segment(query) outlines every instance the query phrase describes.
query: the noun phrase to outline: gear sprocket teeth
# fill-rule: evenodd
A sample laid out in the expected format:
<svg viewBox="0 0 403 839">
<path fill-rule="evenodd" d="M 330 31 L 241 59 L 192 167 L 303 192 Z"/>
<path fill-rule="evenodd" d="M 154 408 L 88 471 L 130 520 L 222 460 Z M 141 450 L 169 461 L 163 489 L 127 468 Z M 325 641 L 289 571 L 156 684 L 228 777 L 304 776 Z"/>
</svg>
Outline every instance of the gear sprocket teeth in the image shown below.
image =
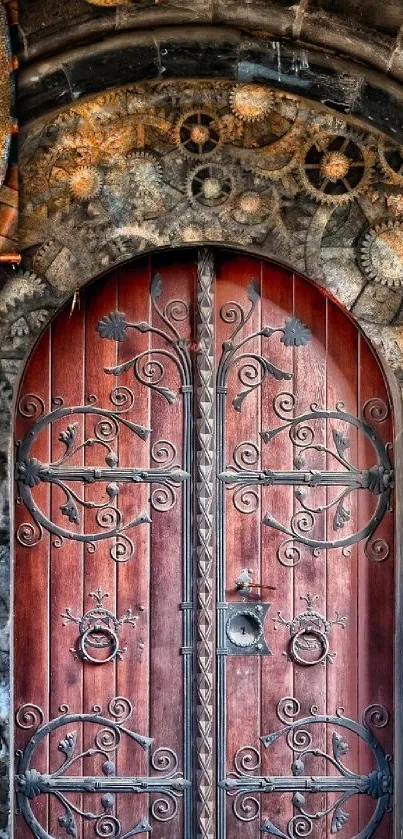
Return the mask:
<svg viewBox="0 0 403 839">
<path fill-rule="evenodd" d="M 357 251 L 358 263 L 362 273 L 371 281 L 390 288 L 403 288 L 403 217 L 392 219 L 384 219 L 364 231 L 359 241 Z"/>
<path fill-rule="evenodd" d="M 317 202 L 334 206 L 349 202 L 359 195 L 368 191 L 373 183 L 374 175 L 375 154 L 371 146 L 359 142 L 360 134 L 343 132 L 336 135 L 325 133 L 309 140 L 300 151 L 299 169 L 297 175 L 301 188 L 312 198 Z"/>
<path fill-rule="evenodd" d="M 397 144 L 386 138 L 381 138 L 378 144 L 378 162 L 379 168 L 389 184 L 403 187 L 403 145 Z"/>
<path fill-rule="evenodd" d="M 237 84 L 232 89 L 229 98 L 231 108 L 235 116 L 240 120 L 244 122 L 253 122 L 262 120 L 266 118 L 274 108 L 275 102 L 274 92 L 264 85 L 252 84 Z"/>
<path fill-rule="evenodd" d="M 204 211 L 218 209 L 224 205 L 230 205 L 236 193 L 237 181 L 235 170 L 231 167 L 223 163 L 215 163 L 206 161 L 193 168 L 189 173 L 186 184 L 187 193 L 192 206 L 198 208 L 202 207 Z"/>
<path fill-rule="evenodd" d="M 179 148 L 184 155 L 191 159 L 203 159 L 212 156 L 222 144 L 220 121 L 218 115 L 213 111 L 206 108 L 193 109 L 195 110 L 188 111 L 177 120 L 171 131 L 171 137 L 173 144 Z"/>
</svg>

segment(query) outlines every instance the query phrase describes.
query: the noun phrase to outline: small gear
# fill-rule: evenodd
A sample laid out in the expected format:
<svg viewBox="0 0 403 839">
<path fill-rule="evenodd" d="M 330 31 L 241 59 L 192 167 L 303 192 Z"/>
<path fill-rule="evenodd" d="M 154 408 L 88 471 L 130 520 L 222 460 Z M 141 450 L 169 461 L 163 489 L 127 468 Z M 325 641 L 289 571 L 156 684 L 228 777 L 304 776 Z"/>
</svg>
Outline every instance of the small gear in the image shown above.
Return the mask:
<svg viewBox="0 0 403 839">
<path fill-rule="evenodd" d="M 388 139 L 382 138 L 379 143 L 378 150 L 379 160 L 381 168 L 389 183 L 403 187 L 403 145 L 399 145 Z"/>
<path fill-rule="evenodd" d="M 213 154 L 221 143 L 220 130 L 218 117 L 214 113 L 202 110 L 187 113 L 180 118 L 173 129 L 173 140 L 175 144 L 180 147 L 185 154 L 191 158 L 203 158 Z"/>
<path fill-rule="evenodd" d="M 254 84 L 238 84 L 233 87 L 229 97 L 232 110 L 236 117 L 242 121 L 247 122 L 259 121 L 265 118 L 274 107 L 275 97 L 273 92 L 265 86 Z"/>
<path fill-rule="evenodd" d="M 374 153 L 356 138 L 348 134 L 340 133 L 336 135 L 320 134 L 314 141 L 310 140 L 303 150 L 299 172 L 300 180 L 303 187 L 309 195 L 319 202 L 336 205 L 349 202 L 356 196 L 364 192 L 371 184 L 374 159 Z"/>
<path fill-rule="evenodd" d="M 70 192 L 73 198 L 79 201 L 85 201 L 94 198 L 101 190 L 103 183 L 103 179 L 102 174 L 98 167 L 86 165 L 78 167 L 71 172 L 68 180 Z"/>
<path fill-rule="evenodd" d="M 162 167 L 157 157 L 151 153 L 145 152 L 132 152 L 126 156 L 124 163 L 126 173 L 129 179 L 130 186 L 139 197 L 154 195 L 158 192 L 162 177 Z"/>
<path fill-rule="evenodd" d="M 392 288 L 403 287 L 403 218 L 397 219 L 385 219 L 365 231 L 361 237 L 357 249 L 359 267 L 364 275 L 370 280 Z"/>
<path fill-rule="evenodd" d="M 235 221 L 243 225 L 257 225 L 263 223 L 269 216 L 274 217 L 278 215 L 279 209 L 279 199 L 276 190 L 273 188 L 263 193 L 251 189 L 238 193 L 234 199 L 230 208 L 230 212 Z"/>
<path fill-rule="evenodd" d="M 197 204 L 206 208 L 211 208 L 220 207 L 230 200 L 233 196 L 235 185 L 235 177 L 230 168 L 222 164 L 207 163 L 200 165 L 190 172 L 188 179 L 188 191 L 189 197 L 193 204 Z"/>
</svg>

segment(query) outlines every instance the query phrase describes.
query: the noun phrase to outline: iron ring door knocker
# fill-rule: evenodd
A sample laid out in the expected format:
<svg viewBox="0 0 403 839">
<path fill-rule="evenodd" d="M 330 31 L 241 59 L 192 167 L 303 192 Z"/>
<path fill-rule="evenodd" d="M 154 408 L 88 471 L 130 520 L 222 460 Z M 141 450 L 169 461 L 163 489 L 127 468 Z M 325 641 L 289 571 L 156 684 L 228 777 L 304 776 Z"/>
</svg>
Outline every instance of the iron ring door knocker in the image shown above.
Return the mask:
<svg viewBox="0 0 403 839">
<path fill-rule="evenodd" d="M 74 616 L 68 607 L 62 615 L 65 625 L 73 621 L 78 626 L 79 634 L 76 644 L 70 649 L 74 657 L 93 664 L 100 665 L 116 659 L 120 660 L 127 647 L 119 648 L 119 629 L 125 623 L 135 626 L 139 616 L 133 615 L 132 610 L 128 609 L 122 617 L 118 618 L 102 604 L 104 599 L 110 595 L 99 588 L 96 592 L 91 592 L 89 596 L 95 600 L 97 605 L 91 608 L 80 617 Z M 91 650 L 109 650 L 108 655 L 99 657 L 91 654 Z"/>
<path fill-rule="evenodd" d="M 289 651 L 290 657 L 294 662 L 302 666 L 312 666 L 324 662 L 327 658 L 329 654 L 329 642 L 326 634 L 313 626 L 307 626 L 294 634 L 291 639 Z M 305 657 L 301 652 L 304 651 L 308 654 L 316 649 L 318 653 L 317 657 L 310 659 Z"/>
</svg>

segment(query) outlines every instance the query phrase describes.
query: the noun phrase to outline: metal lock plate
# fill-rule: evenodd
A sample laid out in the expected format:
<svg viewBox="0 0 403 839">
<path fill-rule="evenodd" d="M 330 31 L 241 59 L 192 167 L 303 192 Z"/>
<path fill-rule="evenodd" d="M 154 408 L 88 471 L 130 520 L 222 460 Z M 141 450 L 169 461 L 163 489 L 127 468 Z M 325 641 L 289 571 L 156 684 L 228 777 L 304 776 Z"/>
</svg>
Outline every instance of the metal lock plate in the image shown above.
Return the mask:
<svg viewBox="0 0 403 839">
<path fill-rule="evenodd" d="M 270 603 L 262 603 L 252 604 L 242 602 L 228 605 L 226 612 L 226 653 L 232 655 L 272 655 L 264 637 L 264 624 L 266 616 L 271 605 Z"/>
</svg>

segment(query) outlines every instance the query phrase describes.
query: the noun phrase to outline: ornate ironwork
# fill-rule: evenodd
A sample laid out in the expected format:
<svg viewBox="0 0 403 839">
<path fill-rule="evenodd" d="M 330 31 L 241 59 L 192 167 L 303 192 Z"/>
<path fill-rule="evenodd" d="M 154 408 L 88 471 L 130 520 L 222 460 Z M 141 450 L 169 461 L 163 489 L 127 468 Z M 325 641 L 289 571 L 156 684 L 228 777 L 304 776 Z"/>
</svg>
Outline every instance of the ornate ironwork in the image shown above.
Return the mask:
<svg viewBox="0 0 403 839">
<path fill-rule="evenodd" d="M 224 777 L 226 770 L 226 720 L 222 711 L 226 701 L 226 685 L 225 656 L 227 652 L 227 622 L 225 540 L 225 484 L 226 456 L 225 433 L 227 382 L 230 371 L 236 369 L 240 388 L 232 403 L 233 408 L 240 413 L 247 397 L 262 385 L 269 375 L 278 381 L 291 379 L 293 374 L 274 365 L 267 356 L 248 349 L 248 343 L 257 339 L 269 339 L 277 335 L 285 347 L 304 347 L 311 338 L 310 330 L 295 317 L 288 317 L 282 326 L 276 327 L 267 325 L 249 335 L 245 335 L 244 331 L 259 303 L 260 291 L 258 280 L 253 277 L 247 287 L 247 297 L 250 304 L 247 312 L 237 301 L 229 301 L 220 308 L 220 317 L 223 322 L 233 327 L 232 332 L 222 346 L 222 352 L 217 371 L 216 387 L 217 445 L 217 511 L 216 532 L 217 554 L 217 645 L 218 649 L 217 666 L 217 777 Z M 246 493 L 242 485 L 236 497 L 237 508 L 243 512 L 252 512 L 257 506 L 258 494 L 246 484 Z M 224 788 L 218 789 L 217 839 L 226 839 L 226 805 Z M 253 443 L 247 442 L 243 450 L 239 446 L 236 455 L 239 469 L 241 463 L 249 467 L 257 463 L 259 452 Z"/>
<path fill-rule="evenodd" d="M 317 707 L 313 705 L 308 716 L 300 718 L 300 703 L 294 697 L 285 697 L 277 704 L 277 716 L 284 727 L 260 738 L 266 749 L 283 737 L 292 753 L 291 776 L 264 776 L 256 774 L 261 764 L 259 751 L 250 745 L 238 750 L 234 758 L 234 771 L 219 783 L 234 798 L 233 809 L 236 816 L 244 821 L 250 821 L 259 817 L 260 805 L 255 793 L 292 793 L 292 803 L 297 813 L 291 817 L 284 829 L 279 827 L 269 820 L 265 820 L 261 826 L 262 833 L 286 839 L 294 839 L 311 834 L 314 824 L 327 817 L 331 817 L 331 832 L 336 833 L 349 821 L 349 815 L 344 808 L 348 801 L 356 795 L 364 795 L 375 802 L 374 814 L 355 839 L 369 839 L 390 807 L 391 797 L 393 793 L 393 779 L 391 771 L 391 757 L 387 755 L 372 729 L 386 726 L 390 717 L 383 706 L 373 705 L 364 711 L 362 724 L 345 717 L 343 709 L 338 709 L 335 715 L 319 714 Z M 371 752 L 375 768 L 364 775 L 346 768 L 343 758 L 350 748 L 345 738 L 346 732 L 350 732 L 364 742 Z M 314 746 L 312 727 L 320 724 L 332 728 L 332 755 Z M 336 798 L 323 809 L 312 813 L 309 809 L 309 796 L 315 793 L 335 793 Z M 324 761 L 332 768 L 333 774 L 320 775 L 313 765 L 316 759 Z"/>
<path fill-rule="evenodd" d="M 138 619 L 129 607 L 121 618 L 117 618 L 113 613 L 105 608 L 103 602 L 109 594 L 99 589 L 95 592 L 91 592 L 89 596 L 96 601 L 96 606 L 91 607 L 86 613 L 79 617 L 74 616 L 68 606 L 62 616 L 64 625 L 73 622 L 77 624 L 80 635 L 76 645 L 70 649 L 74 656 L 88 662 L 99 665 L 115 659 L 121 660 L 126 647 L 120 648 L 119 643 L 119 630 L 124 623 L 135 626 Z"/>
<path fill-rule="evenodd" d="M 63 714 L 44 725 L 42 711 L 35 712 L 35 706 L 24 706 L 16 715 L 17 726 L 36 729 L 22 752 L 18 752 L 18 767 L 15 781 L 18 809 L 38 839 L 54 839 L 40 823 L 30 803 L 42 795 L 54 796 L 63 811 L 58 820 L 59 825 L 69 837 L 79 837 L 77 817 L 86 822 L 93 823 L 96 836 L 112 836 L 116 839 L 125 839 L 138 834 L 151 832 L 151 827 L 146 817 L 127 831 L 113 812 L 116 794 L 146 794 L 159 797 L 153 799 L 150 808 L 151 816 L 160 821 L 169 821 L 177 814 L 178 801 L 190 783 L 178 769 L 178 758 L 171 749 L 160 748 L 151 753 L 153 740 L 129 729 L 125 725 L 132 713 L 131 703 L 123 697 L 116 697 L 108 705 L 109 718 L 104 715 L 100 706 L 94 706 L 93 711 L 87 714 L 71 714 L 66 706 L 62 708 Z M 123 736 L 150 755 L 150 765 L 155 774 L 146 776 L 116 776 L 116 757 Z M 44 773 L 33 766 L 37 749 L 61 727 L 63 731 L 58 747 L 63 756 L 61 765 L 54 772 Z M 87 811 L 68 797 L 68 793 L 85 793 L 100 797 L 98 812 Z M 70 728 L 83 724 L 97 727 L 94 733 L 94 745 L 82 751 L 78 748 L 79 736 L 76 728 Z M 89 758 L 93 761 L 99 758 L 100 773 L 89 776 L 71 774 L 72 769 Z"/>
<path fill-rule="evenodd" d="M 213 678 L 214 658 L 214 516 L 215 512 L 214 497 L 215 468 L 214 447 L 215 428 L 214 423 L 214 296 L 213 292 L 214 274 L 213 253 L 207 249 L 201 249 L 198 256 L 197 314 L 196 320 L 197 340 L 200 351 L 196 356 L 197 374 L 196 407 L 196 435 L 197 439 L 196 470 L 197 491 L 196 500 L 197 612 L 197 788 L 198 795 L 197 810 L 197 834 L 200 839 L 211 839 L 214 835 L 214 732 Z"/>
<path fill-rule="evenodd" d="M 335 410 L 323 410 L 313 404 L 310 411 L 290 418 L 295 406 L 295 397 L 290 393 L 279 393 L 273 401 L 274 411 L 285 423 L 261 433 L 264 444 L 268 444 L 282 432 L 287 431 L 291 442 L 298 452 L 294 457 L 295 470 L 250 469 L 249 464 L 254 465 L 258 459 L 258 450 L 254 443 L 246 442 L 238 445 L 234 453 L 234 466 L 222 471 L 219 477 L 230 489 L 234 489 L 234 504 L 240 512 L 253 512 L 258 506 L 258 487 L 282 485 L 295 487 L 294 494 L 300 506 L 293 516 L 289 525 L 280 523 L 269 511 L 264 514 L 263 523 L 288 535 L 289 539 L 280 546 L 277 556 L 284 565 L 294 565 L 301 559 L 298 544 L 309 546 L 316 552 L 329 548 L 346 548 L 362 540 L 367 539 L 366 551 L 370 558 L 381 560 L 387 557 L 388 552 L 383 543 L 371 549 L 370 539 L 389 507 L 394 478 L 393 469 L 389 454 L 389 448 L 365 418 L 369 403 L 364 407 L 362 419 L 344 411 L 344 405 L 338 403 Z M 333 521 L 333 531 L 342 531 L 351 519 L 351 513 L 346 504 L 348 497 L 357 490 L 363 490 L 373 495 L 377 501 L 375 510 L 367 523 L 356 532 L 340 538 L 318 539 L 312 534 L 319 516 L 334 510 Z M 314 423 L 323 419 L 327 423 L 348 423 L 371 442 L 377 461 L 370 469 L 359 469 L 350 462 L 347 455 L 350 444 L 349 438 L 333 424 L 331 430 L 334 449 L 316 441 Z M 328 503 L 318 506 L 308 502 L 307 491 L 318 486 L 327 487 L 340 487 L 340 493 Z M 342 469 L 320 470 L 311 467 L 306 462 L 306 456 L 311 452 L 322 452 Z M 378 405 L 377 412 L 369 411 L 373 421 L 387 413 L 387 407 Z M 244 508 L 239 507 L 239 493 Z"/>
<path fill-rule="evenodd" d="M 279 611 L 277 617 L 273 618 L 275 630 L 284 625 L 290 629 L 290 640 L 288 653 L 284 653 L 294 663 L 304 666 L 313 666 L 319 663 L 331 662 L 337 653 L 329 651 L 329 634 L 333 626 L 337 624 L 345 628 L 347 617 L 340 617 L 339 612 L 335 612 L 335 618 L 330 620 L 313 608 L 313 604 L 319 599 L 319 595 L 313 595 L 309 592 L 299 598 L 306 601 L 307 609 L 294 618 L 286 620 Z"/>
<path fill-rule="evenodd" d="M 242 603 L 232 603 L 227 607 L 226 614 L 226 631 L 227 641 L 226 648 L 228 653 L 232 655 L 270 655 L 272 654 L 267 644 L 264 633 L 264 624 L 266 616 L 270 608 L 271 604 L 267 603 L 259 603 L 254 605 Z"/>
</svg>

